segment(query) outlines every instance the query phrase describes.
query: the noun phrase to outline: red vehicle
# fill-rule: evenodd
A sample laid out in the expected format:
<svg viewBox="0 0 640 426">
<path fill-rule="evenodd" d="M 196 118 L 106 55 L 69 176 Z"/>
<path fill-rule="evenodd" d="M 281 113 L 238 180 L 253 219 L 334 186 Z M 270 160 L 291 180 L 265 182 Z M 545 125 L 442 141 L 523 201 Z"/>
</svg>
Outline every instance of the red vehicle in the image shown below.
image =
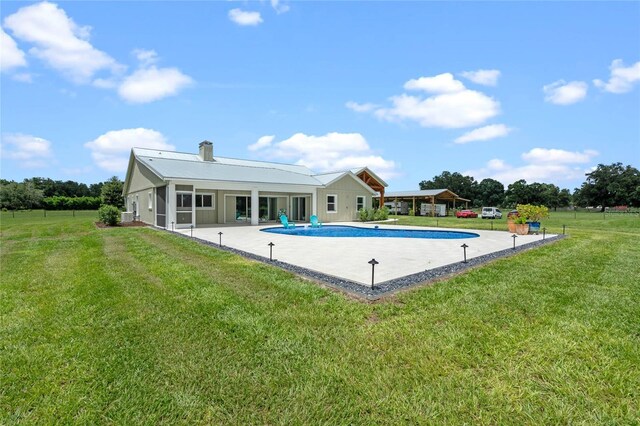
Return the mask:
<svg viewBox="0 0 640 426">
<path fill-rule="evenodd" d="M 456 212 L 456 217 L 459 218 L 477 218 L 478 216 L 479 215 L 475 212 L 471 210 L 461 210 Z"/>
</svg>

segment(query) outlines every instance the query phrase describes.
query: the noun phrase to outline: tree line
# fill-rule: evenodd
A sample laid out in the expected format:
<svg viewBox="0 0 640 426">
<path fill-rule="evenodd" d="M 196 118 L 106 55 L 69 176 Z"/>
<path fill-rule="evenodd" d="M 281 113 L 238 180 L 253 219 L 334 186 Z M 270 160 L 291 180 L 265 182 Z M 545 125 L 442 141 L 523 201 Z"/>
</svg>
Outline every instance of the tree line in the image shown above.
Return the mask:
<svg viewBox="0 0 640 426">
<path fill-rule="evenodd" d="M 117 176 L 113 177 L 106 181 L 88 185 L 69 180 L 67 181 L 53 180 L 49 178 L 36 177 L 17 182 L 12 180 L 0 179 L 0 209 L 9 210 L 45 209 L 50 210 L 96 210 L 103 204 L 119 206 L 123 206 L 123 200 L 122 193 L 123 183 Z"/>
<path fill-rule="evenodd" d="M 459 196 L 471 200 L 472 207 L 491 206 L 498 206 L 506 208 L 513 208 L 518 204 L 527 204 L 544 205 L 551 208 L 574 206 L 581 207 L 594 206 L 603 210 L 607 207 L 618 206 L 640 207 L 640 171 L 630 165 L 624 166 L 620 163 L 614 163 L 610 165 L 599 164 L 594 171 L 585 174 L 586 179 L 580 188 L 575 188 L 573 193 L 568 189 L 561 189 L 556 185 L 536 182 L 528 183 L 523 179 L 517 180 L 505 188 L 501 182 L 488 178 L 478 182 L 471 176 L 465 176 L 457 172 L 444 171 L 430 180 L 424 180 L 419 183 L 420 190 L 433 189 L 448 189 L 455 193 Z"/>
</svg>

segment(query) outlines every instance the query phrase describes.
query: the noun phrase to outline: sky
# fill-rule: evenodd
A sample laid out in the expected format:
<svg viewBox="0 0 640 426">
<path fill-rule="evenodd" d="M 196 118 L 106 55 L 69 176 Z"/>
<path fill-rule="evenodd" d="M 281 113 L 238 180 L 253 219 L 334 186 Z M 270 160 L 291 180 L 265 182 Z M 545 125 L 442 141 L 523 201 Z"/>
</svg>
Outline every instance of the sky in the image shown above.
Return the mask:
<svg viewBox="0 0 640 426">
<path fill-rule="evenodd" d="M 0 4 L 0 177 L 17 181 L 36 176 L 90 183 L 103 181 L 114 175 L 124 179 L 132 146 L 197 153 L 199 141 L 211 140 L 216 156 L 302 164 L 319 173 L 367 166 L 388 182 L 390 191 L 418 189 L 419 183 L 447 171 L 500 180 L 505 186 L 515 181 L 551 183 L 573 191 L 597 165 L 618 162 L 640 168 L 640 2 L 514 2 L 220 1 L 104 1 L 36 2 L 2 0 Z"/>
</svg>

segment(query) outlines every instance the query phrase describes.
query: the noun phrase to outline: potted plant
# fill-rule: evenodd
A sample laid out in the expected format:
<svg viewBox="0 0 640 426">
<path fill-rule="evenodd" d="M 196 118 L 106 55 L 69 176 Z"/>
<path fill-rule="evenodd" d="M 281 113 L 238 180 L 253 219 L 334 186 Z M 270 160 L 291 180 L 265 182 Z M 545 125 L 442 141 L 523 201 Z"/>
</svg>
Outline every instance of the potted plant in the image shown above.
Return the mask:
<svg viewBox="0 0 640 426">
<path fill-rule="evenodd" d="M 540 220 L 549 216 L 549 210 L 546 206 L 540 205 L 535 205 L 528 204 L 524 205 L 518 205 L 518 211 L 520 215 L 525 217 L 529 226 L 529 233 L 538 233 L 540 229 Z"/>
<path fill-rule="evenodd" d="M 520 215 L 515 217 L 514 216 L 513 220 L 515 228 L 515 233 L 519 235 L 524 235 L 528 234 L 529 230 L 529 225 L 527 222 L 527 218 L 522 215 Z"/>
<path fill-rule="evenodd" d="M 515 220 L 519 215 L 517 211 L 513 210 L 509 212 L 507 216 L 507 220 L 508 232 L 513 233 L 517 232 L 516 231 L 516 227 Z"/>
</svg>

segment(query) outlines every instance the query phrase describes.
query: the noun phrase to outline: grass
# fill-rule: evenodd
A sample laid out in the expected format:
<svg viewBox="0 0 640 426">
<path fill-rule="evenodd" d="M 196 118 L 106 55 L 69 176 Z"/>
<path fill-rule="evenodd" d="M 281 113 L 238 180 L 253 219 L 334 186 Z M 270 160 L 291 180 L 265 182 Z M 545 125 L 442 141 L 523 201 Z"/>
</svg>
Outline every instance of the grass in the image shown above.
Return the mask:
<svg viewBox="0 0 640 426">
<path fill-rule="evenodd" d="M 554 232 L 566 222 L 570 239 L 510 257 L 437 284 L 407 292 L 371 305 L 346 298 L 288 273 L 155 230 L 143 228 L 95 229 L 96 212 L 41 216 L 41 212 L 1 215 L 0 353 L 0 424 L 84 423 L 89 424 L 394 424 L 636 424 L 640 423 L 640 221 L 637 216 L 579 217 L 558 213 L 542 223 Z M 487 221 L 441 219 L 438 226 L 491 226 Z M 431 225 L 431 218 L 401 218 L 403 223 Z"/>
</svg>

